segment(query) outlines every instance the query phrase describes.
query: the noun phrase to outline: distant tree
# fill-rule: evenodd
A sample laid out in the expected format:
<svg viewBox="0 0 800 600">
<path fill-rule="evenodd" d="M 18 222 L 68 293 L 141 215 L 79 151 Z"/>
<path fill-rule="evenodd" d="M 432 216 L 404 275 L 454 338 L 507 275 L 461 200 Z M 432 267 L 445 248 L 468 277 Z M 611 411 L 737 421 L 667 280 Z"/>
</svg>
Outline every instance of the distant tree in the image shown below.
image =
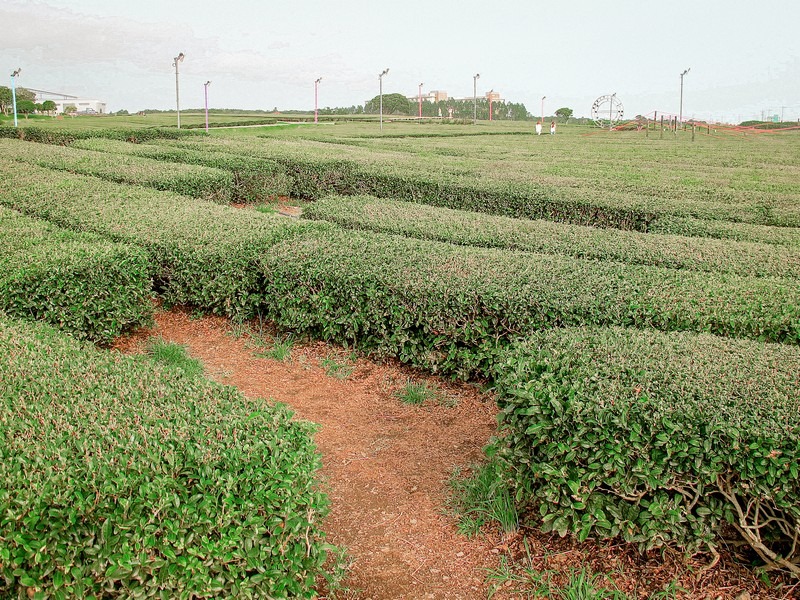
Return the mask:
<svg viewBox="0 0 800 600">
<path fill-rule="evenodd" d="M 18 113 L 26 115 L 34 113 L 36 110 L 36 105 L 33 101 L 29 100 L 17 100 L 17 109 Z"/>
<path fill-rule="evenodd" d="M 570 108 L 565 107 L 557 109 L 555 113 L 558 118 L 562 118 L 566 123 L 573 114 L 573 110 Z"/>
<path fill-rule="evenodd" d="M 42 103 L 42 110 L 46 113 L 51 114 L 56 111 L 57 107 L 57 106 L 54 101 L 50 100 L 47 100 Z"/>
<path fill-rule="evenodd" d="M 23 100 L 27 100 L 33 102 L 35 102 L 36 97 L 36 93 L 32 91 L 22 87 L 16 87 L 15 91 L 16 93 L 17 102 Z"/>
<path fill-rule="evenodd" d="M 129 111 L 128 111 L 125 109 L 121 109 L 115 112 L 116 115 L 129 115 Z"/>
<path fill-rule="evenodd" d="M 387 114 L 408 115 L 410 110 L 411 104 L 407 98 L 401 94 L 394 93 L 392 94 L 384 94 L 382 99 L 383 103 L 383 113 Z M 380 111 L 380 96 L 376 96 L 371 100 L 367 102 L 364 108 L 364 112 L 370 114 L 378 114 Z"/>
<path fill-rule="evenodd" d="M 77 108 L 74 104 L 69 104 L 64 107 L 64 113 L 67 114 L 72 114 L 77 112 Z"/>
<path fill-rule="evenodd" d="M 12 102 L 12 91 L 10 87 L 0 86 L 0 111 L 4 113 L 8 113 L 11 108 Z"/>
</svg>

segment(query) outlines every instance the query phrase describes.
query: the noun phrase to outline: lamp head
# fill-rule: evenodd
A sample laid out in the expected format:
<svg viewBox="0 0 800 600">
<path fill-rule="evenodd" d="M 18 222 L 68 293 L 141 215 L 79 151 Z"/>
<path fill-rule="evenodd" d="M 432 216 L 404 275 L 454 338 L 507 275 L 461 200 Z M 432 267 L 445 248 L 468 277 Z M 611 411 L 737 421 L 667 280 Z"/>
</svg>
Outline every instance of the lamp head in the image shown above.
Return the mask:
<svg viewBox="0 0 800 600">
<path fill-rule="evenodd" d="M 184 53 L 180 52 L 176 58 L 175 56 L 175 62 L 181 62 L 183 61 L 185 57 Z"/>
<path fill-rule="evenodd" d="M 20 74 L 21 70 L 21 68 L 18 68 L 18 69 L 13 72 L 12 71 L 11 77 L 16 77 Z"/>
<path fill-rule="evenodd" d="M 474 80 L 475 78 L 476 80 L 480 78 L 480 74 L 478 73 L 474 76 Z"/>
<path fill-rule="evenodd" d="M 317 84 L 321 82 L 322 78 L 323 77 L 320 77 L 315 80 L 315 84 L 316 82 Z"/>
<path fill-rule="evenodd" d="M 204 84 L 207 88 L 210 84 L 211 85 L 212 82 L 210 80 L 208 81 Z"/>
</svg>

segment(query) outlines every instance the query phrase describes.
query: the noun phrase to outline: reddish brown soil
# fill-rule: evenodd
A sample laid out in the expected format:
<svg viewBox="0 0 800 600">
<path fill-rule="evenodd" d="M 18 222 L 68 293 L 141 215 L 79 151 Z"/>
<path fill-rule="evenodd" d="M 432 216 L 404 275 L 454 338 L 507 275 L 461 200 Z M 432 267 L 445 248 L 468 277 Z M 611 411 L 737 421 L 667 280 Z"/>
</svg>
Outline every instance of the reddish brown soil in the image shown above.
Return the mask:
<svg viewBox="0 0 800 600">
<path fill-rule="evenodd" d="M 332 508 L 323 526 L 329 542 L 346 549 L 351 562 L 345 585 L 350 589 L 336 597 L 362 600 L 407 599 L 478 599 L 488 597 L 487 569 L 497 569 L 502 555 L 522 561 L 537 572 L 552 571 L 555 583 L 563 585 L 566 570 L 588 566 L 594 573 L 609 574 L 598 583 L 617 586 L 632 598 L 647 598 L 673 580 L 687 591 L 671 597 L 715 599 L 795 598 L 800 589 L 786 585 L 769 590 L 751 571 L 734 562 L 727 552 L 712 569 L 703 570 L 701 561 L 688 565 L 680 555 L 654 553 L 644 558 L 624 545 L 580 543 L 531 531 L 504 541 L 497 531 L 472 539 L 458 534 L 454 519 L 446 514 L 447 481 L 456 467 L 468 467 L 482 457 L 482 449 L 496 429 L 496 408 L 491 397 L 483 396 L 472 386 L 435 380 L 396 364 L 382 365 L 362 358 L 354 359 L 341 349 L 317 342 L 293 348 L 290 360 L 282 362 L 257 356 L 267 349 L 248 336 L 239 334 L 228 320 L 213 317 L 193 318 L 188 313 L 177 310 L 157 313 L 155 328 L 118 341 L 115 348 L 127 352 L 139 352 L 152 334 L 186 346 L 191 355 L 201 360 L 209 378 L 238 387 L 248 397 L 269 399 L 289 404 L 299 417 L 322 425 L 315 439 L 322 456 L 322 475 Z M 394 395 L 409 378 L 434 384 L 444 392 L 448 402 L 427 401 L 418 407 L 404 404 Z M 325 359 L 352 366 L 352 372 L 342 380 L 325 372 Z M 531 597 L 515 593 L 513 584 L 506 584 L 493 598 L 500 599 Z"/>
</svg>

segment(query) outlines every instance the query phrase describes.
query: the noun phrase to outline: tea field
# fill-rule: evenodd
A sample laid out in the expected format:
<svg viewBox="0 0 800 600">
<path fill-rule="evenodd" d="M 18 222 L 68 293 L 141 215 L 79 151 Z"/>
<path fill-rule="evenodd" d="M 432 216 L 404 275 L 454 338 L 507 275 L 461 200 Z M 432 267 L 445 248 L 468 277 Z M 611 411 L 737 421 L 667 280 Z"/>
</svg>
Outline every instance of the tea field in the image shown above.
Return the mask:
<svg viewBox="0 0 800 600">
<path fill-rule="evenodd" d="M 617 540 L 640 548 L 715 555 L 732 539 L 748 548 L 755 565 L 800 577 L 800 137 L 796 132 L 743 135 L 706 130 L 605 132 L 566 124 L 553 136 L 535 136 L 530 125 L 388 122 L 381 133 L 373 123 L 333 122 L 179 132 L 173 129 L 0 127 L 0 224 L 6 241 L 0 273 L 2 368 L 0 421 L 16 435 L 0 434 L 1 480 L 15 482 L 0 499 L 0 592 L 44 589 L 73 594 L 152 594 L 187 588 L 229 594 L 310 596 L 324 572 L 324 541 L 318 527 L 327 505 L 310 482 L 316 465 L 310 428 L 289 420 L 282 406 L 255 419 L 236 390 L 167 376 L 103 349 L 113 335 L 150 322 L 151 298 L 234 319 L 266 318 L 282 330 L 323 340 L 450 378 L 480 382 L 496 391 L 501 421 L 489 454 L 526 525 L 578 539 Z M 170 511 L 169 526 L 131 520 L 132 507 L 109 499 L 130 495 L 140 511 Z M 302 206 L 302 218 L 292 220 L 268 208 L 279 198 Z M 204 449 L 198 430 L 243 436 Z M 296 480 L 306 492 L 288 502 L 282 483 Z M 129 452 L 142 452 L 142 463 L 123 465 Z M 71 504 L 67 494 L 99 500 Z M 201 501 L 215 485 L 227 491 Z M 85 473 L 104 472 L 113 486 Z M 138 486 L 158 473 L 153 489 Z M 184 402 L 199 408 L 187 420 Z M 86 540 L 82 551 L 66 539 Z M 59 493 L 54 477 L 71 491 Z M 203 534 L 189 533 L 199 520 Z M 268 471 L 259 457 L 272 456 Z"/>
</svg>

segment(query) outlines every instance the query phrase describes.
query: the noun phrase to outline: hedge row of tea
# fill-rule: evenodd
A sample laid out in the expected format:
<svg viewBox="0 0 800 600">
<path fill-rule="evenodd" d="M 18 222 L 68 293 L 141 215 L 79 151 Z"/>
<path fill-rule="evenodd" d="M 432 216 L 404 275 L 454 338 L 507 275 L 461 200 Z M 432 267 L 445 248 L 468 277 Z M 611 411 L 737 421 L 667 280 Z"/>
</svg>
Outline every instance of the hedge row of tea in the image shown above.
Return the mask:
<svg viewBox="0 0 800 600">
<path fill-rule="evenodd" d="M 238 202 L 253 203 L 266 201 L 278 196 L 287 196 L 291 194 L 292 180 L 284 172 L 283 168 L 273 161 L 249 156 L 218 152 L 211 153 L 206 151 L 153 144 L 133 144 L 117 140 L 95 138 L 76 141 L 71 145 L 75 148 L 141 157 L 161 161 L 198 165 L 231 172 L 233 176 L 232 200 Z"/>
<path fill-rule="evenodd" d="M 694 218 L 782 226 L 800 226 L 800 208 L 793 204 L 775 204 L 765 192 L 741 202 L 734 198 L 664 197 L 657 188 L 645 184 L 642 189 L 620 190 L 623 182 L 618 176 L 604 179 L 595 186 L 575 177 L 540 177 L 531 168 L 529 154 L 505 163 L 503 151 L 496 156 L 482 157 L 481 146 L 468 146 L 466 156 L 454 155 L 432 156 L 432 149 L 424 146 L 402 152 L 361 146 L 348 140 L 287 140 L 253 141 L 215 139 L 159 142 L 189 148 L 257 156 L 279 162 L 295 180 L 294 194 L 301 198 L 316 199 L 332 194 L 363 194 L 520 218 L 535 218 L 643 231 L 648 231 L 651 224 L 664 217 Z M 594 156 L 592 167 L 609 169 Z"/>
<path fill-rule="evenodd" d="M 150 140 L 173 139 L 183 139 L 189 137 L 196 137 L 199 133 L 170 128 L 117 128 L 67 129 L 46 128 L 31 126 L 27 126 L 23 128 L 0 127 L 0 138 L 18 139 L 35 142 L 59 145 L 71 145 L 75 140 L 95 138 L 102 138 L 122 140 L 137 143 L 145 142 Z"/>
<path fill-rule="evenodd" d="M 14 361 L 0 361 L 0 534 L 0 596 L 5 598 L 194 597 L 314 597 L 313 586 L 326 558 L 319 522 L 328 508 L 313 479 L 319 466 L 309 425 L 293 420 L 287 409 L 245 399 L 238 391 L 166 368 L 83 345 L 41 324 L 25 324 L 0 316 L 0 354 L 14 357 Z"/>
<path fill-rule="evenodd" d="M 800 350 L 793 346 L 724 339 L 708 335 L 648 332 L 627 329 L 582 327 L 539 332 L 501 355 L 494 369 L 501 410 L 501 436 L 496 447 L 508 466 L 519 499 L 542 516 L 546 530 L 576 534 L 579 539 L 619 537 L 647 548 L 670 544 L 692 552 L 719 545 L 720 524 L 731 523 L 768 564 L 800 573 L 800 547 L 796 546 L 800 523 Z"/>
<path fill-rule="evenodd" d="M 153 275 L 156 289 L 168 304 L 192 304 L 219 314 L 247 318 L 253 316 L 263 302 L 263 275 L 257 267 L 260 257 L 268 252 L 274 243 L 304 230 L 326 228 L 325 223 L 301 223 L 252 211 L 242 211 L 229 207 L 141 187 L 121 185 L 95 178 L 59 172 L 30 165 L 22 170 L 17 163 L 0 160 L 0 204 L 70 229 L 94 232 L 112 240 L 136 244 L 146 249 L 154 270 Z"/>
<path fill-rule="evenodd" d="M 240 142 L 206 140 L 195 142 L 174 142 L 179 147 L 205 151 L 245 154 L 276 161 L 293 181 L 292 196 L 300 199 L 315 200 L 331 194 L 351 195 L 366 194 L 386 198 L 394 198 L 432 205 L 521 218 L 538 218 L 579 224 L 603 226 L 644 231 L 654 215 L 646 209 L 634 206 L 616 205 L 598 198 L 588 202 L 554 186 L 524 185 L 512 182 L 488 182 L 441 173 L 409 173 L 384 164 L 362 163 L 338 158 L 336 150 L 326 149 L 320 157 L 304 147 L 298 152 L 272 143 L 247 145 Z"/>
<path fill-rule="evenodd" d="M 746 276 L 768 276 L 800 279 L 800 250 L 771 245 L 722 241 L 710 239 L 648 234 L 611 229 L 600 229 L 539 220 L 522 220 L 426 206 L 408 202 L 384 200 L 367 196 L 330 196 L 304 207 L 303 217 L 333 222 L 347 228 L 396 234 L 421 239 L 434 240 L 466 245 L 565 255 L 593 259 L 722 273 L 733 273 Z"/>
<path fill-rule="evenodd" d="M 0 153 L 24 165 L 35 165 L 52 169 L 93 176 L 114 182 L 141 185 L 223 203 L 229 202 L 234 185 L 232 173 L 225 171 L 202 166 L 170 164 L 146 158 L 132 157 L 122 157 L 118 155 L 44 144 L 28 143 L 23 141 L 0 139 Z"/>
<path fill-rule="evenodd" d="M 545 328 L 584 324 L 621 325 L 668 330 L 686 330 L 730 336 L 800 343 L 800 288 L 792 281 L 740 277 L 554 256 L 465 247 L 393 236 L 330 229 L 322 232 L 312 231 L 275 245 L 262 259 L 267 315 L 281 325 L 330 340 L 345 341 L 366 349 L 375 349 L 426 369 L 464 375 L 484 372 L 493 361 L 497 350 L 515 337 Z"/>
<path fill-rule="evenodd" d="M 107 344 L 126 329 L 148 323 L 152 310 L 150 269 L 146 254 L 136 246 L 111 243 L 97 236 L 67 231 L 0 206 L 0 235 L 3 259 L 0 263 L 0 310 L 21 318 L 47 321 L 76 336 Z"/>
</svg>

